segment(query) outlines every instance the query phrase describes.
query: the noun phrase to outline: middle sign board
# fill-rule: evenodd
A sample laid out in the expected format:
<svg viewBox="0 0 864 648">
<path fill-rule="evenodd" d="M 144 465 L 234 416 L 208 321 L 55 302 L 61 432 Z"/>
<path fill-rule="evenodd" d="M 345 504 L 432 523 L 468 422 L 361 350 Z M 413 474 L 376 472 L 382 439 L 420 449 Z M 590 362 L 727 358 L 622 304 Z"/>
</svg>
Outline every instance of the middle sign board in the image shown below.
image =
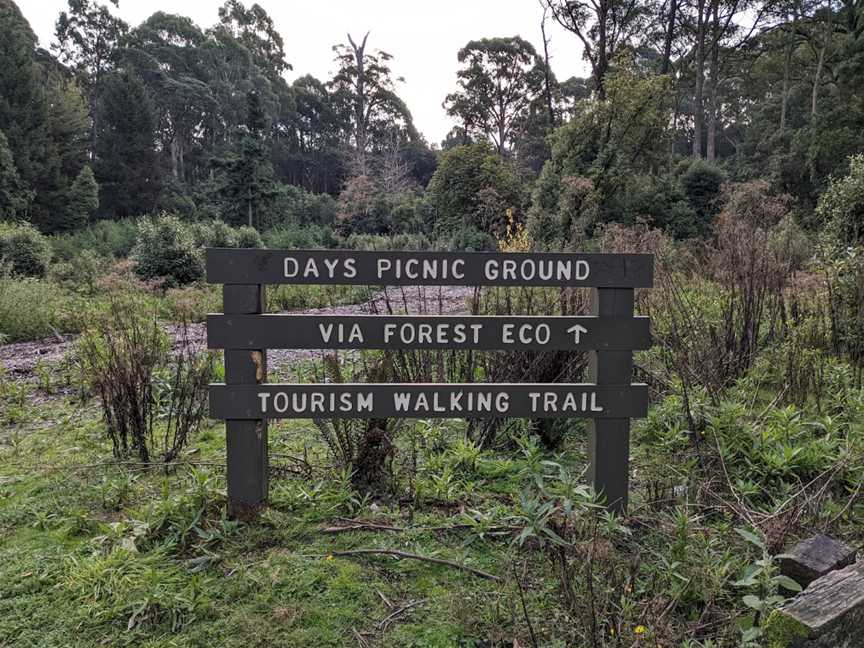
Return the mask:
<svg viewBox="0 0 864 648">
<path fill-rule="evenodd" d="M 207 339 L 210 348 L 256 349 L 265 348 L 290 349 L 467 349 L 481 350 L 607 350 L 646 349 L 650 347 L 649 317 L 607 318 L 586 316 L 396 316 L 354 315 L 295 315 L 265 314 L 261 315 L 209 315 L 207 323 Z"/>
</svg>

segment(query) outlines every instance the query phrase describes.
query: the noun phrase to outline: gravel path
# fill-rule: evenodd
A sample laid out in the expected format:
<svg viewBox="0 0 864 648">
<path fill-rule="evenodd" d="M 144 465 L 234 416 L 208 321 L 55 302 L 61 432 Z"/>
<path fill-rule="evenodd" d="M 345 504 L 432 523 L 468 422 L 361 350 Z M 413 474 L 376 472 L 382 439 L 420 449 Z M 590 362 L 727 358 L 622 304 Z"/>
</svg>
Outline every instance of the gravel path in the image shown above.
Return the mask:
<svg viewBox="0 0 864 648">
<path fill-rule="evenodd" d="M 341 315 L 383 313 L 387 312 L 386 298 L 389 298 L 394 313 L 426 314 L 456 314 L 468 312 L 468 304 L 475 290 L 471 287 L 409 288 L 391 288 L 376 294 L 369 302 L 317 309 L 291 311 L 300 314 L 330 314 Z M 0 364 L 11 378 L 22 380 L 32 380 L 37 364 L 55 364 L 61 361 L 73 348 L 77 336 L 67 335 L 36 341 L 0 345 Z M 297 361 L 320 356 L 321 351 L 297 350 L 271 350 L 268 354 L 268 366 L 278 373 L 283 373 Z M 201 323 L 190 326 L 189 342 L 203 347 L 206 340 L 206 326 Z M 168 329 L 176 341 L 178 337 L 178 327 L 172 326 Z"/>
</svg>

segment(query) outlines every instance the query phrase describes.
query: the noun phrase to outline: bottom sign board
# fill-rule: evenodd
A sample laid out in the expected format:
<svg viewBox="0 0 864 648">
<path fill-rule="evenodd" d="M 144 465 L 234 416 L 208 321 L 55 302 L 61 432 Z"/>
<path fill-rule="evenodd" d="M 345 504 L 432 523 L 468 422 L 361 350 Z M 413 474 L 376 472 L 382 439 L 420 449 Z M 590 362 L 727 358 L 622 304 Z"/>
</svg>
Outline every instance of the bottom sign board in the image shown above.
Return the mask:
<svg viewBox="0 0 864 648">
<path fill-rule="evenodd" d="M 210 415 L 216 419 L 315 418 L 563 418 L 634 418 L 646 416 L 648 407 L 648 390 L 646 385 L 602 386 L 581 383 L 521 384 L 363 384 L 285 384 L 235 385 L 213 384 L 210 388 Z"/>
</svg>

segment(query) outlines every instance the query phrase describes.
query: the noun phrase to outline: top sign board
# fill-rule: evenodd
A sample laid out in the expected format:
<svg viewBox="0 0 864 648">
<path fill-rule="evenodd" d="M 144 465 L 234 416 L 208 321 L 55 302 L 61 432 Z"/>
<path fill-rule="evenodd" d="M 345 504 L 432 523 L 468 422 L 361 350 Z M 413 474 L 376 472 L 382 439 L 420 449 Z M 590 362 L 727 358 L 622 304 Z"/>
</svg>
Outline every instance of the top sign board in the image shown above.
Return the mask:
<svg viewBox="0 0 864 648">
<path fill-rule="evenodd" d="M 214 248 L 206 251 L 207 280 L 211 283 L 250 285 L 264 284 L 487 286 L 642 288 L 653 286 L 653 255 L 633 254 L 489 253 L 428 252 L 375 252 L 336 250 L 279 250 Z"/>
</svg>

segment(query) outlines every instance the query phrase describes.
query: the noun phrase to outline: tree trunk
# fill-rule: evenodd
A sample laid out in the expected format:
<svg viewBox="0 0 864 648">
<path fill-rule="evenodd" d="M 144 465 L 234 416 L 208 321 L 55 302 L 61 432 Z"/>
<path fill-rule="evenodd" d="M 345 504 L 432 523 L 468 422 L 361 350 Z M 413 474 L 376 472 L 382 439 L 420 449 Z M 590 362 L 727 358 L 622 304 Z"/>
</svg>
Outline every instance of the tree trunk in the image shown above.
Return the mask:
<svg viewBox="0 0 864 648">
<path fill-rule="evenodd" d="M 694 98 L 693 113 L 694 126 L 693 133 L 692 154 L 695 159 L 702 159 L 702 149 L 701 145 L 702 137 L 703 115 L 704 71 L 705 55 L 704 51 L 705 39 L 705 29 L 704 20 L 705 0 L 698 0 L 697 9 L 696 67 L 695 72 L 696 82 Z"/>
<path fill-rule="evenodd" d="M 818 93 L 827 50 L 832 36 L 832 26 L 833 12 L 831 6 L 831 0 L 827 0 L 828 15 L 825 33 L 825 38 L 819 53 L 816 71 L 814 77 L 811 101 L 811 117 L 817 114 Z"/>
<path fill-rule="evenodd" d="M 359 47 L 348 33 L 348 38 L 354 52 L 357 69 L 357 76 L 355 100 L 355 142 L 357 149 L 358 175 L 367 175 L 366 154 L 367 144 L 365 90 L 365 48 L 368 37 L 368 31 Z"/>
<path fill-rule="evenodd" d="M 546 36 L 545 28 L 546 16 L 546 10 L 544 7 L 544 14 L 541 23 L 541 32 L 543 41 L 544 53 L 545 96 L 547 108 L 549 124 L 549 130 L 554 128 L 556 119 L 553 107 L 550 74 L 550 67 L 548 45 L 549 42 Z"/>
<path fill-rule="evenodd" d="M 717 94 L 719 82 L 719 42 L 721 38 L 719 20 L 719 0 L 712 0 L 712 42 L 710 68 L 710 82 L 708 116 L 708 127 L 706 149 L 706 158 L 712 163 L 716 158 L 717 114 Z"/>
<path fill-rule="evenodd" d="M 597 54 L 596 78 L 595 80 L 597 92 L 597 96 L 600 101 L 604 101 L 606 97 L 604 82 L 604 78 L 608 68 L 607 41 L 607 18 L 609 11 L 609 5 L 611 0 L 601 0 L 598 10 L 598 31 Z"/>
<path fill-rule="evenodd" d="M 172 138 L 170 144 L 170 150 L 171 164 L 172 176 L 175 180 L 179 180 L 179 146 L 176 133 Z"/>
<path fill-rule="evenodd" d="M 253 227 L 253 212 L 254 214 L 253 205 L 253 201 L 251 187 L 247 187 L 248 207 L 247 206 L 248 214 L 248 223 L 249 227 Z"/>
<path fill-rule="evenodd" d="M 661 67 L 661 74 L 667 74 L 669 71 L 671 55 L 671 49 L 674 36 L 674 29 L 677 11 L 677 0 L 670 0 L 670 6 L 667 27 L 665 37 L 663 57 Z"/>
<path fill-rule="evenodd" d="M 790 67 L 792 55 L 794 50 L 793 44 L 791 41 L 786 47 L 784 55 L 784 64 L 782 88 L 781 106 L 781 110 L 779 130 L 782 133 L 785 129 L 787 119 L 788 103 L 790 91 Z"/>
</svg>

